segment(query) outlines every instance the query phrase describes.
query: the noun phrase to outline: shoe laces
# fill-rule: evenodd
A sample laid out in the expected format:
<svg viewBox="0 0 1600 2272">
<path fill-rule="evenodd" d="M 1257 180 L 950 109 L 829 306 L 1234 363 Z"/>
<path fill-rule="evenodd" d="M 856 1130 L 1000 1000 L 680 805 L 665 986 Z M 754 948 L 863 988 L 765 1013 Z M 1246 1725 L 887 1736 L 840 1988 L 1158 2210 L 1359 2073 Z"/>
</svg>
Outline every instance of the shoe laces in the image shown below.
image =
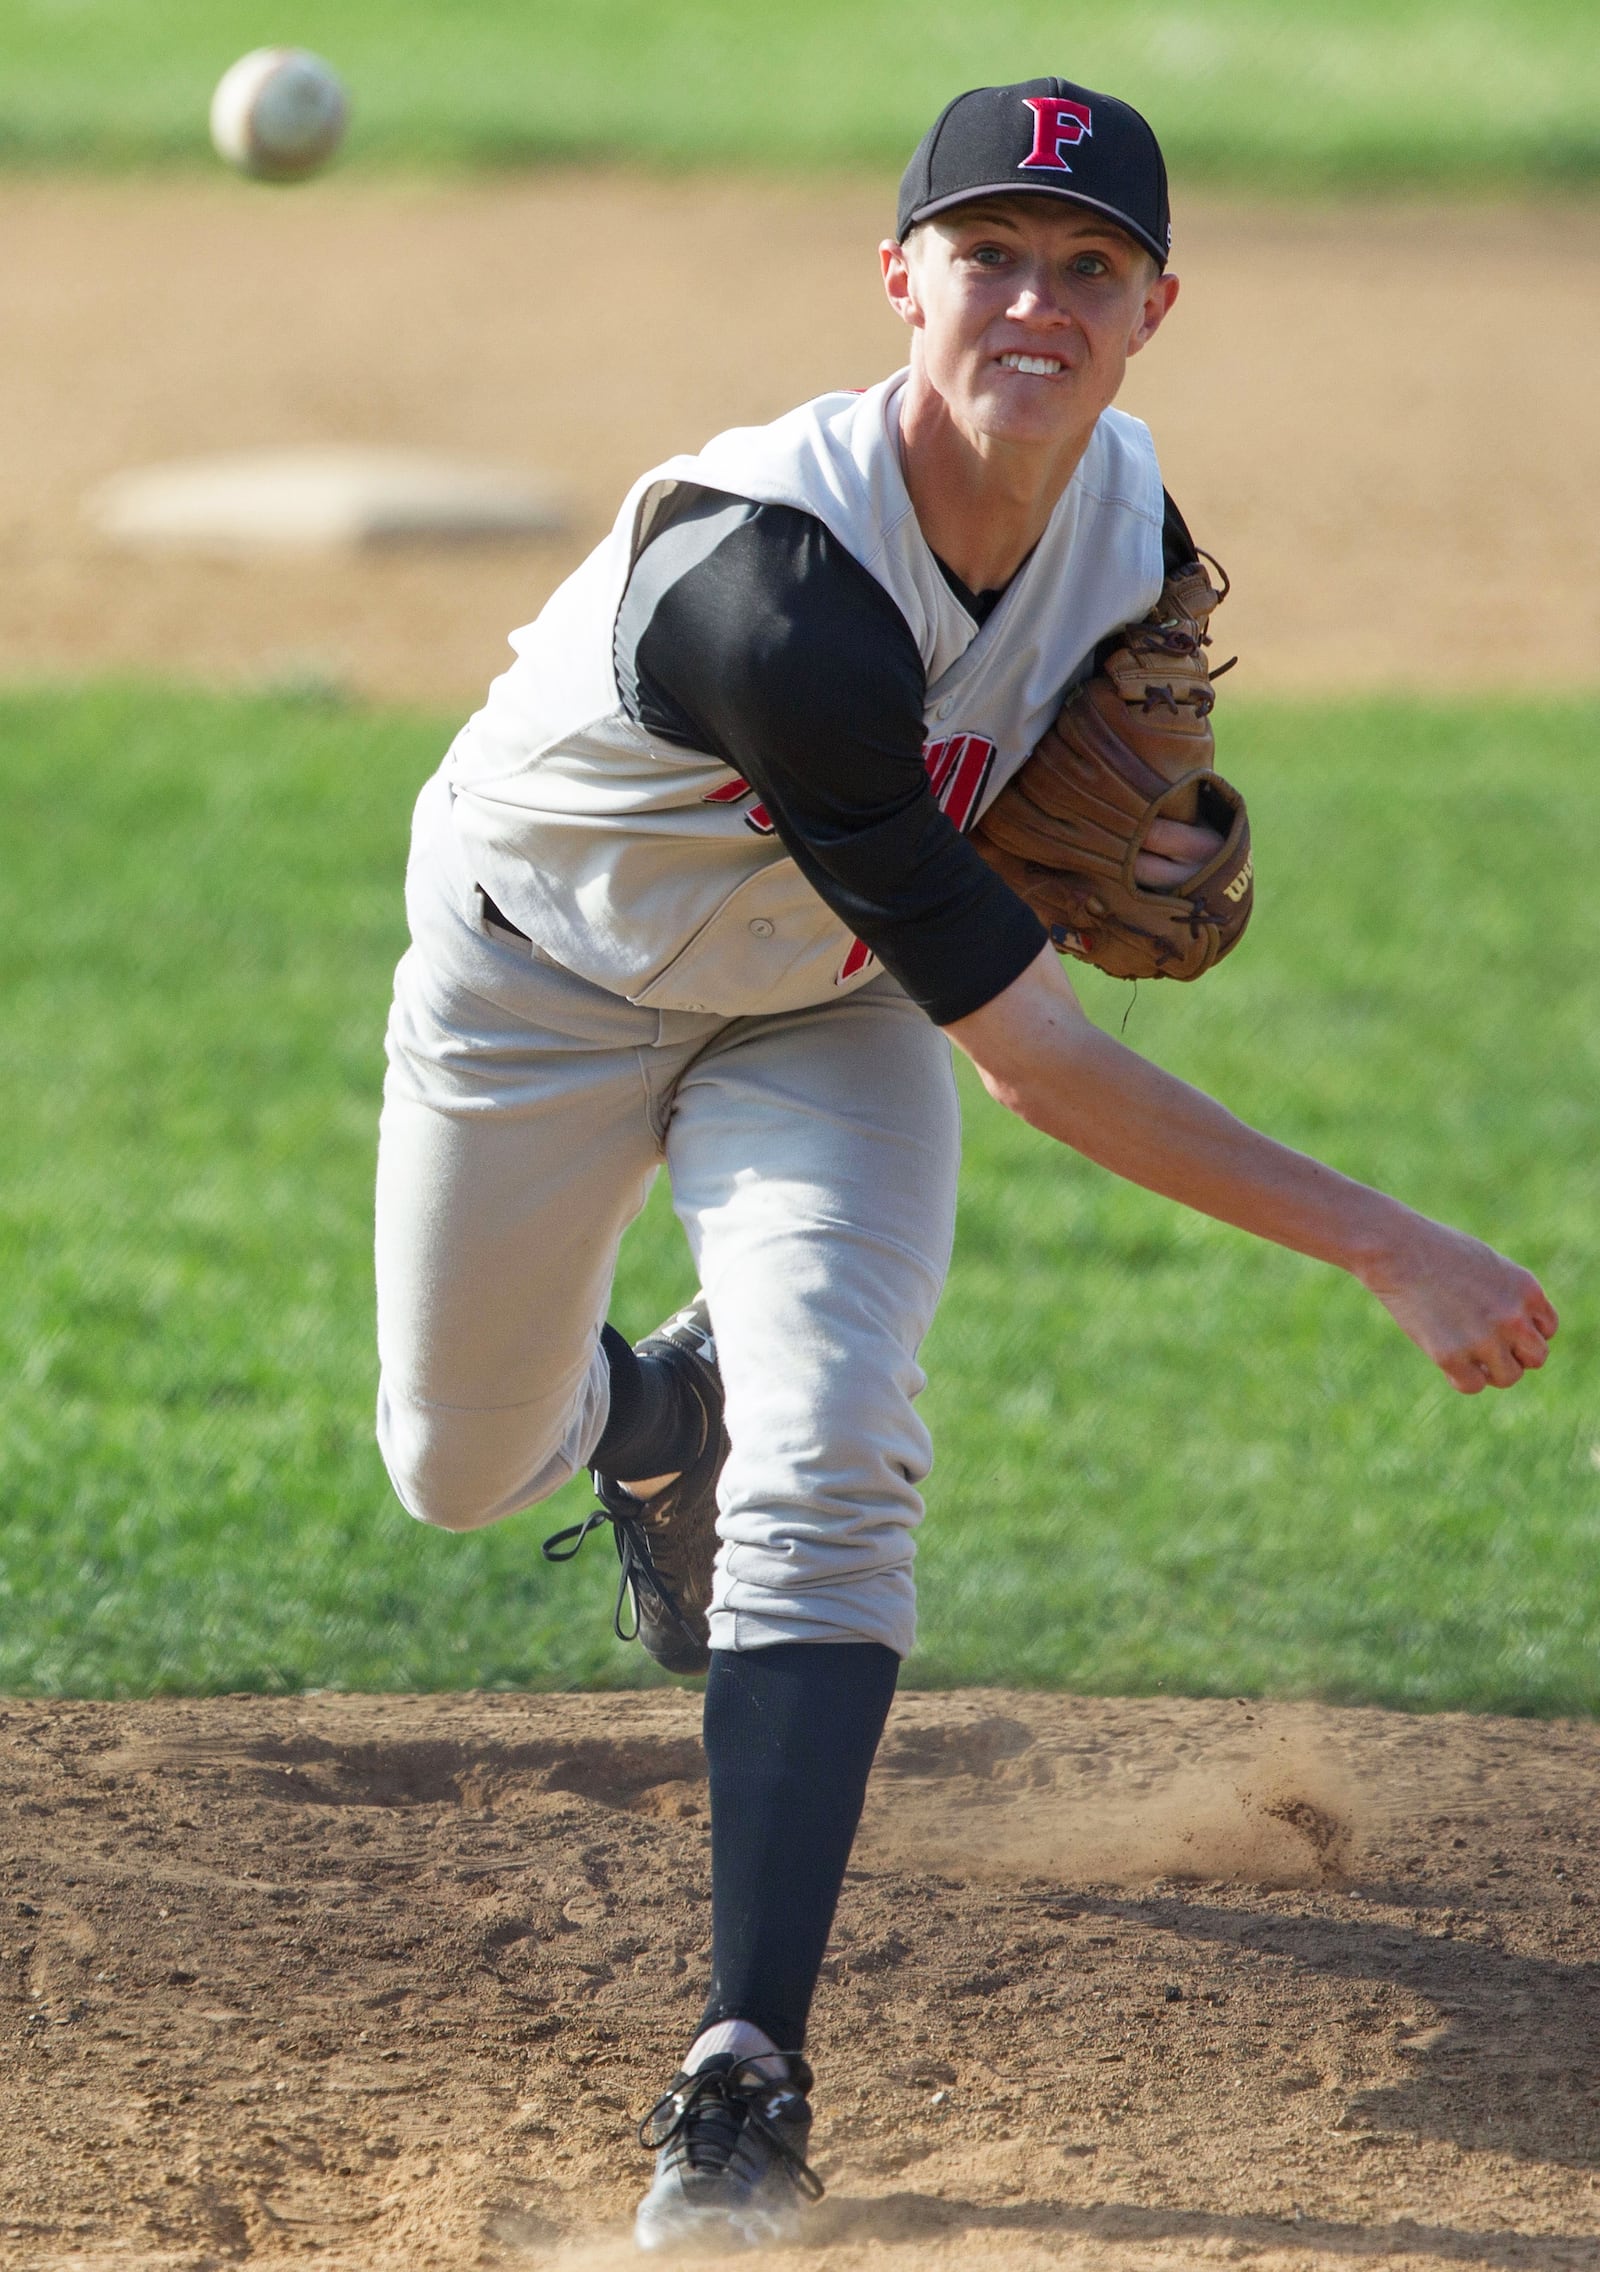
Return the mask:
<svg viewBox="0 0 1600 2272">
<path fill-rule="evenodd" d="M 787 2097 L 804 2096 L 811 2080 L 810 2069 L 798 2054 L 785 2054 L 790 2078 L 779 2082 L 759 2071 L 772 2053 L 739 2059 L 714 2059 L 690 2075 L 680 2074 L 641 2121 L 638 2132 L 641 2145 L 657 2150 L 679 2144 L 691 2170 L 718 2176 L 726 2172 L 746 2128 L 760 2137 L 801 2195 L 811 2202 L 823 2197 L 823 2183 L 778 2125 L 772 2110 Z"/>
<path fill-rule="evenodd" d="M 662 1612 L 697 1649 L 702 1639 L 689 1625 L 655 1566 L 646 1529 L 640 1517 L 641 1502 L 596 1475 L 591 1476 L 600 1503 L 581 1521 L 561 1529 L 543 1541 L 540 1554 L 551 1564 L 573 1560 L 591 1534 L 607 1523 L 613 1527 L 620 1567 L 612 1627 L 619 1641 L 628 1642 L 638 1639 L 640 1588 L 650 1592 Z M 631 1605 L 631 1623 L 626 1620 Z"/>
</svg>

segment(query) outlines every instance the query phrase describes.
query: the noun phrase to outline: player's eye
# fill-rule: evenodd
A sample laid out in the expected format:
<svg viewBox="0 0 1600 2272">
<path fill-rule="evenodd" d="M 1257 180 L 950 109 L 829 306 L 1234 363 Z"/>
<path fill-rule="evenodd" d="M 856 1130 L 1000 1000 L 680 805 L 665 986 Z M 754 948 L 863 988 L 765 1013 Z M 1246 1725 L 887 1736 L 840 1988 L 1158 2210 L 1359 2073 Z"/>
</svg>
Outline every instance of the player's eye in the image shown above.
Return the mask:
<svg viewBox="0 0 1600 2272">
<path fill-rule="evenodd" d="M 968 257 L 978 266 L 992 268 L 996 268 L 1004 264 L 1008 256 L 1007 249 L 997 244 L 987 243 L 973 247 Z"/>
<path fill-rule="evenodd" d="M 1110 274 L 1109 263 L 1102 254 L 1085 252 L 1076 257 L 1072 264 L 1074 272 L 1080 275 L 1097 278 Z"/>
</svg>

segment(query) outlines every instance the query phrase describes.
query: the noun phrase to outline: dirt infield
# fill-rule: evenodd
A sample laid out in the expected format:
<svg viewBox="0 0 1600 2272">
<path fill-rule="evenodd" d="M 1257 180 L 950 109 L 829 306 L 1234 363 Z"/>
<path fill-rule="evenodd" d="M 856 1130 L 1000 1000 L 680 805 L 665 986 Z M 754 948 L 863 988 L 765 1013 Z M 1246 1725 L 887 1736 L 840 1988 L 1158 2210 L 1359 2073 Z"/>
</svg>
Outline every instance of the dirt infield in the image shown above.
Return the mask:
<svg viewBox="0 0 1600 2272">
<path fill-rule="evenodd" d="M 1174 1700 L 1112 1703 L 972 1692 L 902 1698 L 882 1753 L 817 2012 L 818 2160 L 830 2191 L 795 2262 L 864 2267 L 1394 2266 L 1570 2267 L 1600 2265 L 1600 1729 Z M 5 2154 L 0 2155 L 0 2263 L 27 2272 L 194 2272 L 318 2263 L 333 2272 L 631 2264 L 624 2221 L 645 2164 L 629 2133 L 692 2028 L 706 1961 L 705 1799 L 693 1696 L 312 1698 L 0 1706 Z"/>
<path fill-rule="evenodd" d="M 561 173 L 511 184 L 382 190 L 334 182 L 284 194 L 243 185 L 17 182 L 0 185 L 0 286 L 9 332 L 0 383 L 0 676 L 120 667 L 249 683 L 326 679 L 370 694 L 470 703 L 507 658 L 503 640 L 601 533 L 636 472 L 728 423 L 766 418 L 822 387 L 868 383 L 901 360 L 904 335 L 881 303 L 872 250 L 892 201 L 886 181 L 829 188 Z M 1186 285 L 1169 332 L 1133 370 L 1127 400 L 1156 427 L 1170 486 L 1237 581 L 1220 633 L 1244 653 L 1243 687 L 1523 686 L 1553 691 L 1600 675 L 1600 425 L 1592 411 L 1600 357 L 1600 240 L 1592 209 L 1240 208 L 1180 199 L 1177 265 Z M 573 512 L 569 537 L 485 553 L 398 552 L 353 563 L 154 564 L 98 543 L 78 518 L 85 491 L 118 468 L 207 451 L 326 441 L 414 444 L 552 473 Z"/>
</svg>

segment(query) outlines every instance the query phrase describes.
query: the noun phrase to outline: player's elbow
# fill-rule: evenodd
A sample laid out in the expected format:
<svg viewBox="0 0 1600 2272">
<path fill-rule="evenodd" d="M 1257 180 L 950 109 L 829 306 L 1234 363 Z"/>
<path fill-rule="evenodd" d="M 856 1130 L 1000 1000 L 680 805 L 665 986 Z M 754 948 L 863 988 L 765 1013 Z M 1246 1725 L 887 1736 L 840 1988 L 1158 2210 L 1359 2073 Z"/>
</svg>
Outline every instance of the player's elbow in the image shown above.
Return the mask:
<svg viewBox="0 0 1600 2272">
<path fill-rule="evenodd" d="M 997 1000 L 947 1030 L 971 1060 L 987 1093 L 1016 1117 L 1057 1137 L 1063 1134 L 1063 1120 L 1077 1085 L 1094 1080 L 1094 1045 L 1099 1038 L 1066 988 L 1056 993 L 1054 974 L 1029 972 Z"/>
<path fill-rule="evenodd" d="M 1039 1117 L 1044 1108 L 1044 1089 L 1027 1065 L 992 1066 L 977 1061 L 975 1067 L 986 1093 L 1009 1112 L 1031 1125 L 1039 1126 Z"/>
<path fill-rule="evenodd" d="M 1095 1153 L 1095 1129 L 1102 1114 L 1106 1087 L 1126 1053 L 1079 1016 L 988 1035 L 968 1051 L 987 1093 L 1024 1123 L 1075 1149 Z"/>
</svg>

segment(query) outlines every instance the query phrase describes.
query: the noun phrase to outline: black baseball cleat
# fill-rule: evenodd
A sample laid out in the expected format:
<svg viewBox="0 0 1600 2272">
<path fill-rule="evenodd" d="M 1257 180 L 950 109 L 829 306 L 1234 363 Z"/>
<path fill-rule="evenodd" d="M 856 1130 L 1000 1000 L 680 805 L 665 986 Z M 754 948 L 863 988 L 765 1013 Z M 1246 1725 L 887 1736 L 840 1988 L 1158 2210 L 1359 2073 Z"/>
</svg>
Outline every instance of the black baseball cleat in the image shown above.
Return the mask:
<svg viewBox="0 0 1600 2272">
<path fill-rule="evenodd" d="M 692 2074 L 679 2073 L 639 2127 L 640 2142 L 657 2150 L 654 2178 L 636 2213 L 634 2242 L 643 2251 L 748 2249 L 781 2244 L 795 2236 L 805 2204 L 819 2199 L 825 2188 L 805 2159 L 812 2119 L 807 2097 L 814 2077 L 799 2054 L 783 2054 L 787 2075 L 780 2081 L 760 2072 L 773 2056 L 740 2059 L 726 2053 L 712 2058 Z"/>
<path fill-rule="evenodd" d="M 614 1623 L 619 1639 L 637 1639 L 663 1668 L 678 1674 L 702 1674 L 709 1669 L 708 1616 L 716 1551 L 716 1487 L 729 1447 L 723 1423 L 724 1396 L 705 1296 L 701 1295 L 636 1345 L 639 1356 L 671 1363 L 689 1387 L 703 1420 L 699 1449 L 680 1475 L 649 1498 L 638 1499 L 615 1479 L 590 1471 L 599 1506 L 585 1521 L 562 1530 L 543 1542 L 542 1554 L 552 1562 L 568 1561 L 601 1524 L 611 1523 L 621 1566 Z"/>
</svg>

